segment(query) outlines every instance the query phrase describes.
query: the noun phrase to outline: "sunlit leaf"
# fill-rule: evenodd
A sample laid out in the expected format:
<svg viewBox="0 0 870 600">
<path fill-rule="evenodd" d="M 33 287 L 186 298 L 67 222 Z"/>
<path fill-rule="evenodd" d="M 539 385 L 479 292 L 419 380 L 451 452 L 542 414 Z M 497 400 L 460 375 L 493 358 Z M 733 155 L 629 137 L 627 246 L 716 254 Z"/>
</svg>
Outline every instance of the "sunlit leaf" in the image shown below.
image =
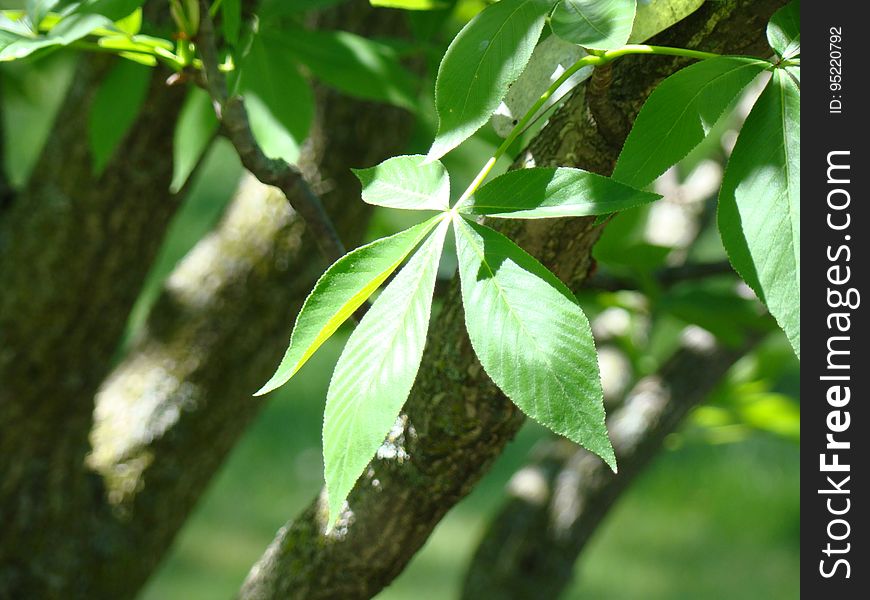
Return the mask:
<svg viewBox="0 0 870 600">
<path fill-rule="evenodd" d="M 314 353 L 375 291 L 387 279 L 437 223 L 442 217 L 438 216 L 392 236 L 376 240 L 349 253 L 337 261 L 323 274 L 306 300 L 297 318 L 288 348 L 274 375 L 255 395 L 262 395 L 279 387 L 288 381 Z"/>
<path fill-rule="evenodd" d="M 731 57 L 720 57 L 699 62 L 679 71 L 662 82 L 652 93 L 640 112 L 623 148 L 613 173 L 613 178 L 637 188 L 643 188 L 683 158 L 704 139 L 706 135 L 751 81 L 768 66 L 767 62 L 749 58 Z"/>
<path fill-rule="evenodd" d="M 521 410 L 541 424 L 583 446 L 601 457 L 615 470 L 616 461 L 607 433 L 597 355 L 589 324 L 571 291 L 549 271 L 506 237 L 484 226 L 456 217 L 454 221 L 465 319 L 472 346 L 484 369 L 493 381 Z"/>
<path fill-rule="evenodd" d="M 437 135 L 428 153 L 430 161 L 439 158 L 461 143 L 486 123 L 504 97 L 511 83 L 519 77 L 529 60 L 540 35 L 548 12 L 552 6 L 552 0 L 502 0 L 485 8 L 465 26 L 451 43 L 440 65 L 436 82 L 436 108 L 439 120 Z"/>
<path fill-rule="evenodd" d="M 747 118 L 728 163 L 720 192 L 718 221 L 723 243 L 736 270 L 753 289 L 785 332 L 798 358 L 800 354 L 800 91 L 791 78 L 778 68 Z"/>
<path fill-rule="evenodd" d="M 395 423 L 412 387 L 421 362 L 429 321 L 435 280 L 449 221 L 444 219 L 434 234 L 424 242 L 407 264 L 376 300 L 350 338 L 338 362 L 328 391 L 323 428 L 323 448 L 330 524 L 335 522 L 349 493 Z"/>
<path fill-rule="evenodd" d="M 421 155 L 411 155 L 391 158 L 374 167 L 353 170 L 362 184 L 362 199 L 369 204 L 401 209 L 424 210 L 446 210 L 449 204 L 450 186 L 449 175 L 440 161 L 425 163 L 426 157 Z"/>
<path fill-rule="evenodd" d="M 583 216 L 607 214 L 654 201 L 661 197 L 656 194 L 640 191 L 606 177 L 573 168 L 546 168 L 540 167 L 510 171 L 496 178 L 478 190 L 468 202 L 458 207 L 459 211 L 471 214 L 513 218 L 534 218 Z"/>
<path fill-rule="evenodd" d="M 245 98 L 254 137 L 268 157 L 282 159 L 289 163 L 295 163 L 298 158 L 300 146 L 307 135 L 313 118 L 314 104 L 310 87 L 303 77 L 298 73 L 296 65 L 273 36 L 260 34 L 255 36 L 241 70 L 241 90 Z"/>
<path fill-rule="evenodd" d="M 612 49 L 625 45 L 631 33 L 636 10 L 636 0 L 561 0 L 551 17 L 551 26 L 555 34 L 565 40 L 588 48 L 603 49 Z"/>
</svg>

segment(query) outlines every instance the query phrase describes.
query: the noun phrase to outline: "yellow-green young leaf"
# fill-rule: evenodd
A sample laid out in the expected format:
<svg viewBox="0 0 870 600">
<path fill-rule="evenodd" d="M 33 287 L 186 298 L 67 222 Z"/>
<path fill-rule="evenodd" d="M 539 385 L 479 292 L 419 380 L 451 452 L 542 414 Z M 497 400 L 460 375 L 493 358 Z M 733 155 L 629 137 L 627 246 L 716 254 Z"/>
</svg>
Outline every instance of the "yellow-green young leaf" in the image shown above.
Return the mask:
<svg viewBox="0 0 870 600">
<path fill-rule="evenodd" d="M 89 114 L 88 133 L 95 173 L 101 173 L 135 119 L 145 98 L 152 73 L 151 68 L 127 61 L 120 61 L 113 68 L 100 86 L 96 94 Z"/>
<path fill-rule="evenodd" d="M 603 49 L 618 48 L 626 43 L 631 33 L 636 11 L 636 0 L 562 0 L 556 7 L 551 19 L 551 26 L 555 34 L 565 40 L 588 48 Z"/>
<path fill-rule="evenodd" d="M 747 118 L 736 143 L 725 172 L 719 198 L 718 224 L 723 243 L 736 270 L 753 289 L 785 332 L 799 359 L 800 349 L 800 89 L 788 75 L 778 68 Z"/>
<path fill-rule="evenodd" d="M 548 12 L 553 4 L 553 0 L 502 0 L 485 8 L 465 26 L 451 43 L 440 65 L 437 77 L 435 101 L 439 122 L 437 135 L 428 153 L 428 159 L 433 160 L 441 157 L 477 131 L 490 117 L 504 97 L 510 85 L 519 77 L 529 60 L 540 35 Z"/>
<path fill-rule="evenodd" d="M 720 57 L 701 61 L 677 72 L 662 82 L 652 93 L 640 112 L 623 148 L 613 173 L 613 178 L 637 188 L 646 187 L 669 168 L 681 160 L 706 137 L 708 133 L 751 81 L 768 66 L 767 62 L 755 59 L 736 57 Z"/>
<path fill-rule="evenodd" d="M 142 8 L 138 8 L 128 15 L 116 21 L 115 26 L 123 33 L 132 36 L 138 34 L 141 29 L 143 19 Z"/>
<path fill-rule="evenodd" d="M 783 59 L 790 59 L 800 55 L 800 0 L 793 0 L 789 4 L 775 12 L 771 18 L 767 28 L 767 38 L 772 49 Z"/>
<path fill-rule="evenodd" d="M 414 11 L 426 11 L 443 9 L 449 7 L 450 3 L 446 0 L 370 0 L 371 7 L 392 8 Z"/>
<path fill-rule="evenodd" d="M 308 84 L 298 72 L 296 65 L 284 50 L 279 40 L 272 36 L 261 33 L 255 36 L 241 69 L 241 89 L 245 99 L 253 134 L 265 154 L 271 158 L 280 158 L 291 164 L 296 162 L 302 142 L 307 135 L 313 116 L 313 97 Z"/>
<path fill-rule="evenodd" d="M 549 271 L 506 237 L 484 226 L 456 217 L 454 221 L 465 319 L 470 341 L 485 371 L 493 381 L 521 410 L 541 424 L 583 446 L 603 458 L 611 468 L 616 469 L 616 460 L 607 433 L 597 355 L 589 323 L 570 290 Z"/>
<path fill-rule="evenodd" d="M 410 155 L 391 158 L 374 167 L 363 169 L 352 169 L 362 185 L 362 199 L 369 204 L 400 209 L 423 210 L 447 210 L 449 206 L 450 183 L 448 173 L 440 161 L 426 163 L 426 157 L 421 155 Z"/>
<path fill-rule="evenodd" d="M 335 522 L 349 493 L 395 423 L 412 387 L 420 365 L 426 338 L 437 271 L 449 220 L 439 217 L 442 221 L 437 230 L 421 247 L 376 300 L 350 338 L 338 362 L 328 391 L 323 430 L 325 477 L 328 496 L 330 526 Z"/>
<path fill-rule="evenodd" d="M 352 251 L 337 261 L 322 275 L 305 301 L 294 326 L 289 346 L 275 373 L 255 395 L 263 395 L 279 387 L 288 381 L 314 353 L 377 289 L 398 267 L 408 255 L 433 228 L 441 217 L 437 216 L 392 236 L 380 239 Z"/>
<path fill-rule="evenodd" d="M 178 118 L 174 132 L 173 141 L 173 175 L 170 188 L 173 193 L 178 192 L 185 183 L 194 169 L 216 133 L 219 124 L 215 115 L 208 93 L 199 88 L 192 87 L 186 97 Z"/>
<path fill-rule="evenodd" d="M 657 200 L 659 195 L 638 190 L 603 176 L 572 168 L 545 168 L 541 167 L 509 171 L 480 188 L 467 202 L 457 207 L 460 212 L 477 215 L 512 218 L 543 218 L 598 215 L 611 213 Z"/>
</svg>

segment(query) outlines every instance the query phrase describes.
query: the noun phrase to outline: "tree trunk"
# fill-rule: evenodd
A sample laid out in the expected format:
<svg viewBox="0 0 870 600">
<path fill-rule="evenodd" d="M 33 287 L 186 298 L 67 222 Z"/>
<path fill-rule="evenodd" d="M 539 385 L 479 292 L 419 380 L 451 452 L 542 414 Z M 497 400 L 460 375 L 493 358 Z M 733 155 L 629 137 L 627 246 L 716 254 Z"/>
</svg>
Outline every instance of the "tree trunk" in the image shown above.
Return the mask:
<svg viewBox="0 0 870 600">
<path fill-rule="evenodd" d="M 71 587 L 86 564 L 90 567 L 112 552 L 112 541 L 90 535 L 101 516 L 99 508 L 100 483 L 83 468 L 92 416 L 94 393 L 107 372 L 126 320 L 180 197 L 170 194 L 172 131 L 183 91 L 164 86 L 165 73 L 156 69 L 142 112 L 123 142 L 123 149 L 99 177 L 93 175 L 87 132 L 87 114 L 109 61 L 91 55 L 82 60 L 53 130 L 26 188 L 11 201 L 0 221 L 0 469 L 0 517 L 4 530 L 0 550 L 0 596 L 49 597 Z"/>
<path fill-rule="evenodd" d="M 370 598 L 392 581 L 404 568 L 446 512 L 470 491 L 523 422 L 523 416 L 491 383 L 476 360 L 465 333 L 458 284 L 454 281 L 441 314 L 433 325 L 417 382 L 405 407 L 406 427 L 401 443 L 410 459 L 400 462 L 386 459 L 373 461 L 350 496 L 348 514 L 329 536 L 324 535 L 327 511 L 322 495 L 294 521 L 283 527 L 260 561 L 253 567 L 239 595 L 246 599 L 285 598 Z M 663 34 L 654 43 L 730 53 L 769 54 L 764 34 L 767 19 L 782 2 L 727 1 L 705 4 L 698 12 Z M 556 115 L 520 159 L 521 164 L 576 166 L 605 174 L 610 172 L 627 131 L 600 130 L 576 95 Z M 506 222 L 500 227 L 576 290 L 591 267 L 591 249 L 600 232 L 591 219 L 564 219 L 548 222 Z M 632 57 L 615 64 L 609 95 L 610 107 L 630 124 L 650 91 L 664 77 L 687 63 L 667 57 Z"/>
</svg>

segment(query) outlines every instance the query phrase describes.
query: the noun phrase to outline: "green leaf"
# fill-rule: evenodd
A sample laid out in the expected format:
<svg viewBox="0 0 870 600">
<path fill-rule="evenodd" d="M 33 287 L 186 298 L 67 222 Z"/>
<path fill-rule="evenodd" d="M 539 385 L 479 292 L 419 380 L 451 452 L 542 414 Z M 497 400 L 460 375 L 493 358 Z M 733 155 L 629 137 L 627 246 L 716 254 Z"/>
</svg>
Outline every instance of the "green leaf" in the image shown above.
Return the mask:
<svg viewBox="0 0 870 600">
<path fill-rule="evenodd" d="M 113 21 L 118 21 L 128 16 L 144 4 L 144 0 L 86 0 L 74 11 L 77 13 L 102 15 Z"/>
<path fill-rule="evenodd" d="M 314 76 L 326 84 L 354 97 L 384 102 L 413 110 L 416 105 L 416 81 L 401 64 L 395 51 L 387 45 L 345 31 L 311 31 L 300 28 L 285 27 L 279 30 L 267 31 L 276 41 L 280 41 L 281 49 L 310 69 Z"/>
<path fill-rule="evenodd" d="M 424 242 L 408 263 L 380 295 L 351 336 L 338 362 L 328 390 L 323 427 L 323 445 L 326 486 L 328 491 L 329 525 L 334 524 L 350 491 L 394 425 L 409 394 L 420 366 L 429 323 L 434 286 L 449 220 L 444 218 L 435 233 Z"/>
<path fill-rule="evenodd" d="M 628 40 L 631 33 L 637 6 L 636 0 L 562 0 L 556 7 L 551 19 L 551 26 L 555 34 L 565 40 L 588 48 L 603 49 L 613 49 L 624 45 Z"/>
<path fill-rule="evenodd" d="M 207 92 L 199 88 L 192 87 L 188 93 L 180 112 L 174 133 L 173 144 L 173 176 L 170 188 L 173 193 L 178 193 L 194 169 L 216 133 L 219 125 L 213 109 L 211 99 Z"/>
<path fill-rule="evenodd" d="M 60 0 L 28 0 L 26 6 L 27 16 L 34 31 L 38 31 L 39 26 L 45 16 L 55 8 Z"/>
<path fill-rule="evenodd" d="M 664 80 L 652 93 L 640 112 L 623 148 L 613 173 L 613 178 L 637 188 L 646 187 L 669 168 L 681 160 L 704 139 L 709 131 L 736 100 L 742 91 L 769 63 L 755 59 L 735 57 L 722 57 L 701 61 L 681 70 Z"/>
<path fill-rule="evenodd" d="M 127 61 L 120 61 L 108 74 L 96 93 L 90 112 L 88 134 L 94 165 L 94 172 L 100 174 L 135 120 L 145 99 L 152 73 L 149 68 Z"/>
<path fill-rule="evenodd" d="M 775 12 L 771 18 L 767 28 L 767 39 L 772 49 L 783 59 L 790 59 L 800 55 L 800 0 L 793 0 L 789 4 Z"/>
<path fill-rule="evenodd" d="M 447 210 L 449 206 L 450 184 L 449 175 L 440 161 L 425 163 L 426 157 L 421 155 L 410 155 L 391 158 L 374 167 L 363 169 L 352 169 L 362 184 L 362 199 L 369 204 L 400 209 L 423 210 Z"/>
<path fill-rule="evenodd" d="M 336 262 L 323 274 L 306 300 L 297 318 L 288 348 L 276 372 L 270 379 L 255 395 L 262 395 L 279 387 L 288 381 L 314 353 L 374 292 L 404 260 L 441 219 L 440 215 L 394 235 L 376 240 L 347 254 Z"/>
<path fill-rule="evenodd" d="M 455 223 L 457 252 L 466 324 L 472 345 L 484 369 L 496 385 L 524 412 L 538 422 L 580 444 L 601 457 L 615 470 L 616 461 L 607 433 L 597 355 L 589 323 L 570 290 L 549 271 L 506 237 L 488 228 L 457 217 Z"/>
<path fill-rule="evenodd" d="M 127 16 L 116 21 L 115 25 L 117 29 L 128 36 L 135 36 L 141 29 L 143 17 L 141 8 L 138 8 Z"/>
<path fill-rule="evenodd" d="M 641 43 L 645 41 L 676 23 L 682 20 L 699 8 L 705 0 L 648 0 L 638 4 L 631 34 L 629 38 L 629 43 Z"/>
<path fill-rule="evenodd" d="M 733 266 L 763 302 L 785 332 L 798 358 L 800 351 L 800 91 L 792 79 L 778 68 L 747 118 L 729 160 L 720 190 L 718 221 L 720 234 Z"/>
<path fill-rule="evenodd" d="M 659 195 L 638 190 L 603 176 L 572 168 L 527 168 L 508 172 L 496 178 L 478 190 L 467 203 L 457 207 L 460 212 L 478 215 L 513 218 L 542 218 L 598 215 L 611 213 L 657 200 Z"/>
<path fill-rule="evenodd" d="M 222 31 L 224 39 L 230 44 L 234 46 L 238 44 L 242 18 L 241 15 L 241 0 L 223 0 L 221 5 Z"/>
<path fill-rule="evenodd" d="M 436 108 L 439 120 L 438 132 L 427 157 L 431 160 L 439 158 L 468 138 L 487 122 L 504 97 L 511 83 L 519 77 L 529 60 L 540 35 L 548 12 L 552 6 L 552 0 L 502 0 L 485 8 L 465 26 L 451 43 L 440 65 L 436 82 Z"/>
<path fill-rule="evenodd" d="M 281 43 L 272 36 L 258 33 L 254 38 L 247 56 L 243 62 L 240 87 L 245 97 L 253 134 L 265 154 L 271 158 L 280 158 L 291 164 L 297 161 L 301 144 L 307 135 L 313 118 L 314 104 L 310 88 L 304 78 L 298 73 L 296 65 L 283 49 Z"/>
</svg>

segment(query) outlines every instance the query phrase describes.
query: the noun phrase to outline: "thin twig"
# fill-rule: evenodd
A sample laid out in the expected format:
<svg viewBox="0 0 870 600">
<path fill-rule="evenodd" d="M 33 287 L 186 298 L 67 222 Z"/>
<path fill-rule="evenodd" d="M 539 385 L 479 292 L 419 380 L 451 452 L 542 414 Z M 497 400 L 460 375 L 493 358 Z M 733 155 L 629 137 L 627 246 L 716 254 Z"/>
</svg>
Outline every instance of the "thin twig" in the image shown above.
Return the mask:
<svg viewBox="0 0 870 600">
<path fill-rule="evenodd" d="M 324 255 L 333 262 L 345 254 L 345 249 L 332 222 L 318 197 L 309 186 L 298 169 L 282 160 L 267 157 L 254 138 L 243 99 L 238 96 L 228 94 L 225 77 L 218 67 L 219 61 L 215 41 L 213 23 L 210 16 L 208 3 L 202 0 L 201 21 L 196 40 L 203 66 L 203 82 L 206 90 L 212 98 L 217 116 L 222 126 L 222 131 L 233 145 L 244 167 L 263 183 L 280 189 L 296 212 L 302 217 Z"/>
</svg>

